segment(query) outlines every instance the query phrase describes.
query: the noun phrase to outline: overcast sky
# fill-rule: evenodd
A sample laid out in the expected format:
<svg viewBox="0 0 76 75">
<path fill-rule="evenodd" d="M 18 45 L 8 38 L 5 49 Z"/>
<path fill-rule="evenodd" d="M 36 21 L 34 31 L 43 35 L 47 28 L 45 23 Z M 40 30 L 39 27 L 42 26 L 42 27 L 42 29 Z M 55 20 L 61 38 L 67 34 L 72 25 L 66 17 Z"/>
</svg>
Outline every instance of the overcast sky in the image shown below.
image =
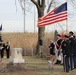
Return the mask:
<svg viewBox="0 0 76 75">
<path fill-rule="evenodd" d="M 0 0 L 0 25 L 2 22 L 3 28 L 3 32 L 23 32 L 23 28 L 24 30 L 23 25 L 23 14 L 20 6 L 18 2 L 17 2 L 15 6 L 15 0 Z M 26 28 L 25 26 L 26 31 L 31 32 L 35 31 L 34 30 L 34 12 L 33 14 L 34 9 L 33 11 L 34 7 L 33 9 L 34 6 L 33 5 L 32 7 L 33 3 L 30 8 L 29 6 L 30 11 L 26 13 Z M 68 0 L 69 1 L 68 4 L 69 5 L 68 8 L 69 14 L 73 14 L 69 17 L 69 21 L 68 24 L 71 25 L 69 28 L 70 31 L 72 26 L 73 28 L 74 26 L 73 30 L 75 30 L 76 26 L 76 22 L 75 24 L 76 18 L 74 17 L 76 14 L 76 10 L 74 4 L 72 7 L 72 3 Z M 49 31 L 53 29 L 56 29 L 57 26 L 60 30 L 60 28 L 62 26 L 58 26 L 63 24 L 62 23 L 64 24 L 64 26 L 62 27 L 65 31 L 64 27 L 65 25 L 65 22 L 63 23 L 64 22 L 60 23 L 59 24 L 60 25 L 55 24 L 56 25 L 51 26 L 53 25 L 49 26 L 47 26 L 46 29 L 46 31 Z M 61 0 L 58 0 L 62 2 L 60 2 L 60 6 L 63 2 L 67 1 L 65 0 L 61 1 Z M 36 32 L 37 30 L 37 25 L 36 27 Z M 37 14 L 36 13 L 36 18 L 37 18 Z M 17 10 L 16 12 L 16 8 L 17 6 Z M 36 20 L 37 23 L 37 19 Z M 73 18 L 70 18 L 71 17 Z"/>
</svg>

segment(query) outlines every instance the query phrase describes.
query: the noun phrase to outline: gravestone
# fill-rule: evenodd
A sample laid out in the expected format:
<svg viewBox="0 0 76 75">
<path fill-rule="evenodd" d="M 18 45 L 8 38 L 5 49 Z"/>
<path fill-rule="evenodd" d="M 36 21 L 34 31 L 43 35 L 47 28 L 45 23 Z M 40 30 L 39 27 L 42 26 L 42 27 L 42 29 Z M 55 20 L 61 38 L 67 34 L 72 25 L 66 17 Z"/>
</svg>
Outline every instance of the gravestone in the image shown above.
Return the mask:
<svg viewBox="0 0 76 75">
<path fill-rule="evenodd" d="M 2 66 L 0 69 L 0 72 L 4 73 L 9 72 L 23 72 L 24 71 L 25 73 L 26 69 L 26 68 L 24 60 L 22 57 L 22 48 L 13 48 L 12 51 L 11 58 L 10 56 L 9 63 L 8 62 L 6 66 Z"/>
<path fill-rule="evenodd" d="M 9 61 L 11 63 L 25 63 L 23 58 L 22 57 L 22 48 L 13 48 L 11 57 Z"/>
</svg>

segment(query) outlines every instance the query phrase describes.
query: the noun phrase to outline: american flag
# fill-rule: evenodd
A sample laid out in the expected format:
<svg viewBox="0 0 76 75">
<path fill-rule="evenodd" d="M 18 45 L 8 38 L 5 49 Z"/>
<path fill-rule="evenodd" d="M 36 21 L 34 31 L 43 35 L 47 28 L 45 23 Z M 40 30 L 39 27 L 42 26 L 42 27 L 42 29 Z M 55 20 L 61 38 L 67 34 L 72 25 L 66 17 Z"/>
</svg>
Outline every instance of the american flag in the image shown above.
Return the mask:
<svg viewBox="0 0 76 75">
<path fill-rule="evenodd" d="M 67 20 L 67 2 L 63 4 L 57 8 L 53 9 L 52 11 L 48 13 L 44 16 L 39 19 L 38 23 L 38 27 L 46 26 L 52 24 L 66 20 Z"/>
</svg>

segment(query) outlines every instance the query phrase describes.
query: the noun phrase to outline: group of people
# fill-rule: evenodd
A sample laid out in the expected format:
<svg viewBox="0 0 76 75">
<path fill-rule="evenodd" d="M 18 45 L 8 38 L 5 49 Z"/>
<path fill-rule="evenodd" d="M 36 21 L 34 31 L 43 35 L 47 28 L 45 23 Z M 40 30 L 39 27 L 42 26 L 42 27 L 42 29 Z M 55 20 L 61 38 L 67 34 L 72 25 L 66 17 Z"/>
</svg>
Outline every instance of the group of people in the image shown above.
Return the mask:
<svg viewBox="0 0 76 75">
<path fill-rule="evenodd" d="M 55 64 L 62 64 L 64 68 L 64 71 L 69 72 L 69 70 L 71 70 L 76 69 L 76 39 L 73 32 L 71 31 L 70 30 L 69 35 L 67 35 L 61 34 L 63 35 L 57 34 L 57 41 L 53 42 L 51 42 L 49 47 L 50 49 L 50 54 L 57 57 L 55 58 L 57 59 Z"/>
<path fill-rule="evenodd" d="M 2 58 L 4 57 L 4 50 L 6 50 L 7 59 L 8 57 L 9 59 L 10 51 L 10 46 L 8 41 L 6 44 L 6 46 L 2 39 L 2 36 L 0 34 L 0 62 L 2 62 Z"/>
</svg>

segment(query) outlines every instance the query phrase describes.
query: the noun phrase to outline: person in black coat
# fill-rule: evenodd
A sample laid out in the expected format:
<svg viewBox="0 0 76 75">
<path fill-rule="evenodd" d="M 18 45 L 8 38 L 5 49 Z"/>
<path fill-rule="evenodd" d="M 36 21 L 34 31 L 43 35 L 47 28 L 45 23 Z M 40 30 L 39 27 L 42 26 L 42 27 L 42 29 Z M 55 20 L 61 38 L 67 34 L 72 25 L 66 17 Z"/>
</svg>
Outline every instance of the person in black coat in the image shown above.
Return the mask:
<svg viewBox="0 0 76 75">
<path fill-rule="evenodd" d="M 70 30 L 69 35 L 70 47 L 70 66 L 72 71 L 73 69 L 73 59 L 74 47 L 74 36 L 73 38 L 74 33 L 71 31 Z"/>
<path fill-rule="evenodd" d="M 66 34 L 65 37 L 65 38 L 62 44 L 62 51 L 63 55 L 67 55 L 65 56 L 70 57 L 70 43 L 69 38 Z"/>
<path fill-rule="evenodd" d="M 74 49 L 73 53 L 74 63 L 74 69 L 76 69 L 76 39 L 74 35 Z"/>
<path fill-rule="evenodd" d="M 6 45 L 6 50 L 7 58 L 9 58 L 10 54 L 10 46 L 8 41 Z"/>
<path fill-rule="evenodd" d="M 49 46 L 50 50 L 50 54 L 53 55 L 55 55 L 55 46 L 53 42 L 54 41 L 50 41 L 50 45 Z"/>
<path fill-rule="evenodd" d="M 63 58 L 63 62 L 64 60 L 63 64 L 66 69 L 66 72 L 69 72 L 69 63 L 70 51 L 70 44 L 69 37 L 66 35 L 65 34 L 64 40 L 62 44 L 62 48 Z M 65 69 L 64 68 L 64 70 L 65 70 Z"/>
<path fill-rule="evenodd" d="M 5 44 L 4 42 L 2 45 L 1 56 L 2 59 L 4 56 Z"/>
<path fill-rule="evenodd" d="M 50 52 L 52 64 L 52 68 L 53 70 L 54 66 L 55 61 L 54 63 L 55 59 L 55 45 L 53 41 L 51 39 L 49 47 L 50 48 Z"/>
<path fill-rule="evenodd" d="M 60 34 L 57 34 L 57 40 L 55 44 L 56 46 L 56 50 L 57 48 L 56 54 L 57 60 L 55 64 L 61 64 L 61 45 L 62 39 Z"/>
<path fill-rule="evenodd" d="M 2 61 L 2 47 L 3 41 L 1 35 L 0 36 L 0 61 Z"/>
</svg>

